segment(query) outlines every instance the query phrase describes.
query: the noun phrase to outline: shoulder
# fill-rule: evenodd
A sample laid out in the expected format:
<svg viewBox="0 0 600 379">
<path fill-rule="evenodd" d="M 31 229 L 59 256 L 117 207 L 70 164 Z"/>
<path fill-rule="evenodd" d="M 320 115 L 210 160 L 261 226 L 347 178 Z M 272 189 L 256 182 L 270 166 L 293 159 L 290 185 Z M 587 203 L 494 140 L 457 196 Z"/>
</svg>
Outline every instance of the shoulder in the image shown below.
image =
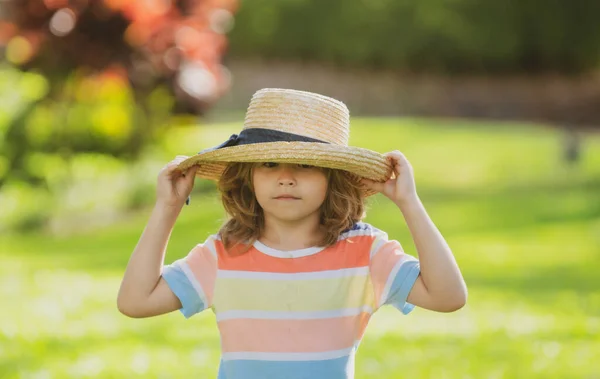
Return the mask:
<svg viewBox="0 0 600 379">
<path fill-rule="evenodd" d="M 341 243 L 353 250 L 359 250 L 365 252 L 368 256 L 369 262 L 384 246 L 397 245 L 398 241 L 390 241 L 386 232 L 368 223 L 362 222 L 358 222 L 341 234 L 338 243 Z"/>
<path fill-rule="evenodd" d="M 222 244 L 219 236 L 215 234 L 216 235 L 209 235 L 203 242 L 198 244 L 193 247 L 188 256 L 210 256 L 216 259 L 218 254 L 217 253 L 220 244 Z"/>
<path fill-rule="evenodd" d="M 372 256 L 374 248 L 379 246 L 387 241 L 387 234 L 383 231 L 375 227 L 368 223 L 362 222 L 358 222 L 348 229 L 341 233 L 338 242 L 344 246 L 350 247 L 353 250 L 361 250 L 367 252 L 369 252 Z"/>
</svg>

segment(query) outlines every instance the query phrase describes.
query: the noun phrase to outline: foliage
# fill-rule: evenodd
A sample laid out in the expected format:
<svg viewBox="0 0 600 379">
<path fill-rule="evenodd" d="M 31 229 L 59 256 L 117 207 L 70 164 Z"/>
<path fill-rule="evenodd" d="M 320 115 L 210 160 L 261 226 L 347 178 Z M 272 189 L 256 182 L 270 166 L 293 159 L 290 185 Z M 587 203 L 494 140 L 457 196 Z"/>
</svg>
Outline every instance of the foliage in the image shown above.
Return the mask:
<svg viewBox="0 0 600 379">
<path fill-rule="evenodd" d="M 537 73 L 546 71 L 553 72 L 578 73 L 598 67 L 600 56 L 600 30 L 597 26 L 596 15 L 600 13 L 600 3 L 586 0 L 525 0 L 516 2 L 465 0 L 442 1 L 438 0 L 283 0 L 257 0 L 243 3 L 236 18 L 236 28 L 231 34 L 231 51 L 235 56 L 267 58 L 300 59 L 351 66 L 383 67 L 408 71 L 452 73 Z"/>
<path fill-rule="evenodd" d="M 118 67 L 133 86 L 135 91 L 153 89 L 160 83 L 168 83 L 178 101 L 191 109 L 200 109 L 203 103 L 214 101 L 226 90 L 228 84 L 226 74 L 220 62 L 227 43 L 225 34 L 232 25 L 232 12 L 237 8 L 237 0 L 181 0 L 175 1 L 153 0 L 134 2 L 115 0 L 88 1 L 84 0 L 12 0 L 4 2 L 2 11 L 7 17 L 0 30 L 0 43 L 6 44 L 6 59 L 24 69 L 37 69 L 57 85 L 74 71 L 81 69 L 99 71 Z M 204 88 L 197 88 L 187 82 L 190 78 L 203 79 Z"/>
<path fill-rule="evenodd" d="M 0 152 L 0 187 L 12 181 L 52 188 L 53 184 L 47 177 L 45 168 L 59 161 L 63 174 L 68 174 L 71 157 L 81 153 L 107 154 L 122 159 L 136 159 L 146 145 L 157 137 L 158 128 L 168 124 L 173 113 L 200 115 L 229 88 L 229 75 L 221 61 L 227 45 L 225 34 L 231 26 L 237 0 L 122 1 L 118 0 L 87 1 L 82 0 L 8 0 L 0 4 L 0 14 L 4 19 L 0 24 L 0 46 L 4 57 L 11 66 L 0 67 L 0 98 L 12 106 L 0 110 L 0 135 L 3 139 Z M 25 74 L 15 73 L 15 67 Z"/>
</svg>

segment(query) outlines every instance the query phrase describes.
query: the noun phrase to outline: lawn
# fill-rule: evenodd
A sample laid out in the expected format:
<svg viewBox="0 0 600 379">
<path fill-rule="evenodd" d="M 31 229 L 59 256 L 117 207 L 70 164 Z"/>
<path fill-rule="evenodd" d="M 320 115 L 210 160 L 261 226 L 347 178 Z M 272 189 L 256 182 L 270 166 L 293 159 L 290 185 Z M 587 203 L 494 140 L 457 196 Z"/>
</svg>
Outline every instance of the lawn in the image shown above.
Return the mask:
<svg viewBox="0 0 600 379">
<path fill-rule="evenodd" d="M 600 153 L 600 135 L 585 137 L 581 161 L 573 167 L 561 162 L 561 132 L 537 125 L 492 123 L 445 120 L 377 119 L 354 119 L 352 144 L 381 151 L 401 149 L 414 165 L 418 189 L 425 206 L 454 251 L 469 288 L 468 306 L 450 315 L 418 309 L 406 317 L 393 309 L 382 309 L 373 317 L 357 355 L 356 378 L 496 378 L 600 378 Z M 213 314 L 207 311 L 186 321 L 178 312 L 152 319 L 128 319 L 116 310 L 116 295 L 122 274 L 150 210 L 145 209 L 104 229 L 61 237 L 38 234 L 4 236 L 0 238 L 0 294 L 3 305 L 0 314 L 0 378 L 210 378 L 216 376 L 220 348 Z M 173 233 L 167 256 L 167 262 L 180 257 L 219 226 L 224 216 L 210 184 L 203 183 L 194 194 L 191 205 L 184 210 Z M 176 154 L 191 154 L 223 140 L 240 127 L 233 123 L 177 130 L 164 139 L 158 157 L 165 160 Z M 370 201 L 367 221 L 387 231 L 392 238 L 399 239 L 410 254 L 417 254 L 400 212 L 386 199 L 378 195 Z"/>
</svg>

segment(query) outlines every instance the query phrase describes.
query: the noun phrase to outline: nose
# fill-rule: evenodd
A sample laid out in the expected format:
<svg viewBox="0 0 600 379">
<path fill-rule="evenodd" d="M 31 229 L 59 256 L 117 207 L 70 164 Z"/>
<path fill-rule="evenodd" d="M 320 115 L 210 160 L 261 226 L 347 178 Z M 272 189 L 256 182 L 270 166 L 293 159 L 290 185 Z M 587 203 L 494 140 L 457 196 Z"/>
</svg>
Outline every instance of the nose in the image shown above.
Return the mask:
<svg viewBox="0 0 600 379">
<path fill-rule="evenodd" d="M 278 182 L 279 186 L 293 186 L 296 184 L 296 180 L 294 175 L 294 171 L 290 166 L 286 164 L 282 164 L 279 171 Z"/>
</svg>

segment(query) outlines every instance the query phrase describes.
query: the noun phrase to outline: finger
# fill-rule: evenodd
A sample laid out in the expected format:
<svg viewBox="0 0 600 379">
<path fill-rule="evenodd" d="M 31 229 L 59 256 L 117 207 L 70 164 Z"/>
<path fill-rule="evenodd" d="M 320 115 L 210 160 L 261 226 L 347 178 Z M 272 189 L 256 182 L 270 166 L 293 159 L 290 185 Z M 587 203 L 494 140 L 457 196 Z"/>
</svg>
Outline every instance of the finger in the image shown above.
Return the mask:
<svg viewBox="0 0 600 379">
<path fill-rule="evenodd" d="M 181 155 L 177 155 L 171 162 L 175 162 L 180 163 L 189 158 L 189 157 Z"/>
<path fill-rule="evenodd" d="M 361 180 L 361 185 L 362 183 L 363 188 L 368 189 L 375 190 L 373 191 L 379 192 L 383 191 L 385 183 L 382 183 L 371 180 L 365 178 Z"/>
<path fill-rule="evenodd" d="M 393 160 L 395 162 L 402 163 L 406 161 L 408 161 L 407 160 L 404 154 L 397 150 L 395 150 L 385 154 L 386 158 Z"/>
<path fill-rule="evenodd" d="M 167 163 L 167 165 L 178 165 L 182 162 L 186 160 L 188 158 L 185 156 L 176 156 L 176 157 Z"/>
<path fill-rule="evenodd" d="M 399 158 L 403 158 L 404 156 L 404 155 L 401 151 L 397 150 L 393 150 L 385 154 L 385 155 L 394 156 Z"/>
<path fill-rule="evenodd" d="M 178 170 L 179 165 L 188 158 L 185 156 L 177 156 L 177 157 L 166 164 L 163 169 L 170 175 L 171 175 L 175 172 L 179 171 L 179 174 L 181 174 L 181 170 Z"/>
<path fill-rule="evenodd" d="M 177 166 L 178 166 L 187 159 L 187 157 L 179 156 L 173 160 L 171 161 Z"/>
<path fill-rule="evenodd" d="M 392 164 L 394 164 L 398 161 L 399 157 L 393 152 L 389 152 L 385 154 L 385 156 L 386 160 Z"/>
<path fill-rule="evenodd" d="M 392 155 L 389 155 L 386 157 L 392 169 L 395 178 L 396 177 L 398 176 L 400 171 L 401 165 L 397 157 Z"/>
<path fill-rule="evenodd" d="M 198 166 L 194 165 L 187 170 L 182 175 L 186 180 L 189 184 L 193 184 L 195 177 L 196 171 L 197 173 Z"/>
<path fill-rule="evenodd" d="M 173 162 L 172 161 L 168 163 L 161 169 L 161 172 L 165 173 L 169 175 L 170 175 L 177 166 L 178 165 Z"/>
<path fill-rule="evenodd" d="M 409 166 L 410 163 L 408 161 L 404 154 L 397 150 L 392 151 L 386 154 L 386 157 L 392 166 L 393 169 L 396 176 L 400 173 L 402 167 L 405 166 Z"/>
<path fill-rule="evenodd" d="M 178 162 L 174 160 L 166 164 L 163 169 L 168 175 L 172 175 L 178 171 L 177 169 L 179 165 L 180 162 Z"/>
</svg>

